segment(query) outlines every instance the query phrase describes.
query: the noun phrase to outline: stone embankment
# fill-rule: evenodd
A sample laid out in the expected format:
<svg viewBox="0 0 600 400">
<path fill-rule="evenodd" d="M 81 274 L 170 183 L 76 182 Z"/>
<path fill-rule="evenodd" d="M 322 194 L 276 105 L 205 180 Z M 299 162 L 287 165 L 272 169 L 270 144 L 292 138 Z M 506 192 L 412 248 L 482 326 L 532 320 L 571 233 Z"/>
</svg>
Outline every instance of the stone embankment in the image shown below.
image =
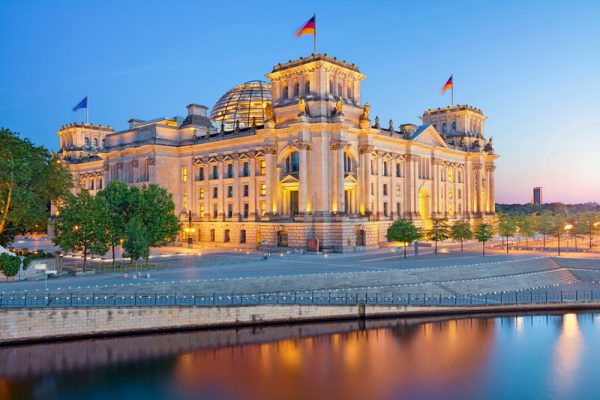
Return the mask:
<svg viewBox="0 0 600 400">
<path fill-rule="evenodd" d="M 420 306 L 394 305 L 308 305 L 304 304 L 201 307 L 107 307 L 81 308 L 20 308 L 0 309 L 0 344 L 36 341 L 46 341 L 69 338 L 120 335 L 140 333 L 257 325 L 280 324 L 335 320 L 360 320 L 375 318 L 432 316 L 468 314 L 511 313 L 558 311 L 577 310 L 600 310 L 600 301 L 580 303 L 500 305 L 488 306 Z"/>
</svg>

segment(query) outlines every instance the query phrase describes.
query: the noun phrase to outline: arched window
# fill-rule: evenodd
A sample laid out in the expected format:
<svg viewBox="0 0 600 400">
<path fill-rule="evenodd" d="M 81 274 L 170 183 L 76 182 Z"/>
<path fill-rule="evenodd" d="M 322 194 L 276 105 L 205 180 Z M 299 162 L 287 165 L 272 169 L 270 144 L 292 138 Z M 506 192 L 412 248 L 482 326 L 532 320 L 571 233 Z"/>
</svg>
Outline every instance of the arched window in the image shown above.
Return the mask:
<svg viewBox="0 0 600 400">
<path fill-rule="evenodd" d="M 453 122 L 452 125 L 452 131 L 455 132 L 456 132 L 456 122 Z"/>
<path fill-rule="evenodd" d="M 288 86 L 285 86 L 283 87 L 282 98 L 287 99 L 289 96 L 289 90 Z"/>
<path fill-rule="evenodd" d="M 85 145 L 85 147 L 89 147 L 90 145 L 90 141 L 88 137 L 85 137 L 84 141 Z"/>
<path fill-rule="evenodd" d="M 93 143 L 94 143 L 94 147 L 98 147 L 98 139 L 96 138 L 94 138 Z"/>
<path fill-rule="evenodd" d="M 300 89 L 299 83 L 295 83 L 294 88 L 294 96 L 299 96 L 299 87 Z"/>
<path fill-rule="evenodd" d="M 102 139 L 102 147 L 105 147 L 106 143 L 105 139 Z"/>
<path fill-rule="evenodd" d="M 310 81 L 306 81 L 305 84 L 305 94 L 311 93 L 310 92 Z"/>
<path fill-rule="evenodd" d="M 442 132 L 445 133 L 447 132 L 447 124 L 445 123 L 443 123 L 442 128 Z"/>
<path fill-rule="evenodd" d="M 337 94 L 338 96 L 342 96 L 343 95 L 342 84 L 343 83 L 338 83 L 338 90 Z"/>
<path fill-rule="evenodd" d="M 293 152 L 287 157 L 285 167 L 285 171 L 288 173 L 294 173 L 299 171 L 299 153 L 297 152 Z"/>
</svg>

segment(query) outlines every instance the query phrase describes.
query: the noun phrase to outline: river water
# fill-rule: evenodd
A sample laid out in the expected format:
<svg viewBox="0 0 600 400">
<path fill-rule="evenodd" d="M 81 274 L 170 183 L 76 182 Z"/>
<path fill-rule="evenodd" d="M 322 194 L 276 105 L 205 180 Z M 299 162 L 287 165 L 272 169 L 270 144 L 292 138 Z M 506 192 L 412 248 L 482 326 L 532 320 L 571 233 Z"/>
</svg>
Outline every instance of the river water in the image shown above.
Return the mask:
<svg viewBox="0 0 600 400">
<path fill-rule="evenodd" d="M 310 324 L 148 335 L 5 347 L 0 347 L 0 399 L 363 399 L 600 399 L 600 314 L 588 313 L 564 314 L 510 316 L 452 319 L 408 319 Z"/>
</svg>

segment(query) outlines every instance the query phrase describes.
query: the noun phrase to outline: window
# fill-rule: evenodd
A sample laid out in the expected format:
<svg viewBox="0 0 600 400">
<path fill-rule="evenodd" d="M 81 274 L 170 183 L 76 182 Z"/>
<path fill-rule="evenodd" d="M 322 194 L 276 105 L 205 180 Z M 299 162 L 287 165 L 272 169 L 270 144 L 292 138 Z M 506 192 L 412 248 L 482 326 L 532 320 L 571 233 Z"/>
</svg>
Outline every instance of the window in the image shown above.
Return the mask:
<svg viewBox="0 0 600 400">
<path fill-rule="evenodd" d="M 248 185 L 244 185 L 243 188 L 243 195 L 244 197 L 248 197 L 249 195 L 249 187 Z"/>
<path fill-rule="evenodd" d="M 200 167 L 198 170 L 198 173 L 197 180 L 200 181 L 204 180 L 204 167 Z"/>
<path fill-rule="evenodd" d="M 219 205 L 215 204 L 213 206 L 213 218 L 217 218 L 218 216 L 218 206 Z"/>
<path fill-rule="evenodd" d="M 396 196 L 400 196 L 401 194 L 401 187 L 400 185 L 396 185 Z"/>
<path fill-rule="evenodd" d="M 213 199 L 217 199 L 218 197 L 218 189 L 217 187 L 213 187 Z"/>
<path fill-rule="evenodd" d="M 358 229 L 360 230 L 356 230 L 356 246 L 365 246 L 365 232 L 366 231 Z"/>
<path fill-rule="evenodd" d="M 447 129 L 447 124 L 445 123 L 443 123 L 442 128 L 442 132 L 445 133 L 446 133 Z"/>
<path fill-rule="evenodd" d="M 92 179 L 94 178 L 90 179 L 90 185 L 89 190 L 94 190 L 94 179 Z"/>
<path fill-rule="evenodd" d="M 233 216 L 233 204 L 229 203 L 227 207 L 228 207 L 227 210 L 227 218 L 232 218 Z"/>
<path fill-rule="evenodd" d="M 233 186 L 228 186 L 227 189 L 227 196 L 228 198 L 232 198 L 233 196 Z"/>
<path fill-rule="evenodd" d="M 305 84 L 305 94 L 311 93 L 310 92 L 310 81 L 306 81 Z"/>
<path fill-rule="evenodd" d="M 243 208 L 243 216 L 244 218 L 248 218 L 249 214 L 249 205 L 248 203 L 244 203 Z"/>
<path fill-rule="evenodd" d="M 399 218 L 401 215 L 401 204 L 402 203 L 398 202 L 396 204 L 396 213 Z"/>
<path fill-rule="evenodd" d="M 454 169 L 450 167 L 448 170 L 448 182 L 453 183 L 454 183 Z"/>
<path fill-rule="evenodd" d="M 233 164 L 227 164 L 227 178 L 233 178 Z"/>
<path fill-rule="evenodd" d="M 346 153 L 344 153 L 344 172 L 347 173 L 351 173 L 352 171 L 353 166 L 352 163 L 352 158 Z"/>
<path fill-rule="evenodd" d="M 350 86 L 348 86 L 347 89 L 347 96 L 350 100 L 351 99 L 353 98 L 352 94 L 352 90 Z"/>
<path fill-rule="evenodd" d="M 247 230 L 244 229 L 240 230 L 240 243 L 246 243 L 246 231 Z"/>
<path fill-rule="evenodd" d="M 102 139 L 102 147 L 105 147 L 106 142 L 105 139 Z"/>
<path fill-rule="evenodd" d="M 383 204 L 383 212 L 385 217 L 388 217 L 388 204 L 389 203 L 385 202 Z"/>
<path fill-rule="evenodd" d="M 282 94 L 282 98 L 285 99 L 289 98 L 289 90 L 288 86 L 284 86 L 283 89 Z"/>
<path fill-rule="evenodd" d="M 266 196 L 266 190 L 267 192 L 266 185 L 265 183 L 261 183 L 260 186 L 260 196 Z"/>
<path fill-rule="evenodd" d="M 456 126 L 457 128 L 456 122 L 453 122 L 452 125 L 452 131 L 455 132 L 456 132 Z"/>
<path fill-rule="evenodd" d="M 342 83 L 338 83 L 338 90 L 337 94 L 340 96 L 344 95 L 343 94 L 342 85 Z"/>
<path fill-rule="evenodd" d="M 217 179 L 219 178 L 218 173 L 218 166 L 216 165 L 213 166 L 212 175 L 212 179 Z"/>
<path fill-rule="evenodd" d="M 334 95 L 334 85 L 333 78 L 330 78 L 329 83 L 329 93 L 332 95 Z"/>
<path fill-rule="evenodd" d="M 388 195 L 388 186 L 387 184 L 383 184 L 383 195 L 386 196 Z"/>
<path fill-rule="evenodd" d="M 250 175 L 249 168 L 249 162 L 247 161 L 246 160 L 243 164 L 242 172 L 242 176 L 244 177 L 248 177 Z"/>
<path fill-rule="evenodd" d="M 371 183 L 371 195 L 374 195 L 374 183 Z"/>
<path fill-rule="evenodd" d="M 401 177 L 401 163 L 397 162 L 399 163 L 396 163 L 396 177 Z"/>
<path fill-rule="evenodd" d="M 85 137 L 84 141 L 85 145 L 85 147 L 89 147 L 90 145 L 90 141 L 88 137 Z"/>
<path fill-rule="evenodd" d="M 383 175 L 385 176 L 389 176 L 388 173 L 389 172 L 388 169 L 388 161 L 384 161 L 386 162 L 383 162 Z"/>
<path fill-rule="evenodd" d="M 94 146 L 94 147 L 98 147 L 98 139 L 94 138 L 93 142 Z"/>
<path fill-rule="evenodd" d="M 458 194 L 458 198 L 459 200 L 462 199 L 462 193 L 461 189 L 458 189 L 458 193 L 456 194 Z"/>
<path fill-rule="evenodd" d="M 295 83 L 294 86 L 294 96 L 299 96 L 299 83 Z"/>
<path fill-rule="evenodd" d="M 371 173 L 372 175 L 376 175 L 376 164 L 375 159 L 371 159 Z"/>
<path fill-rule="evenodd" d="M 205 193 L 205 192 L 204 188 L 200 188 L 199 191 L 199 199 L 204 199 Z"/>
<path fill-rule="evenodd" d="M 181 170 L 181 174 L 182 182 L 185 183 L 187 182 L 187 168 L 185 167 L 184 166 Z"/>
<path fill-rule="evenodd" d="M 215 240 L 215 229 L 211 229 L 210 232 L 210 239 L 213 243 Z"/>
<path fill-rule="evenodd" d="M 205 212 L 205 208 L 204 204 L 201 204 L 200 207 L 200 217 L 204 217 Z"/>
<path fill-rule="evenodd" d="M 260 175 L 263 175 L 263 177 L 266 173 L 266 161 L 264 160 L 260 160 L 259 163 Z"/>
<path fill-rule="evenodd" d="M 287 231 L 278 231 L 277 234 L 277 246 L 280 247 L 288 247 L 288 235 Z"/>
<path fill-rule="evenodd" d="M 104 179 L 100 178 L 98 179 L 98 183 L 97 187 L 99 190 L 103 188 L 103 180 Z"/>
<path fill-rule="evenodd" d="M 293 152 L 286 158 L 285 172 L 289 173 L 293 173 L 298 172 L 299 168 L 299 153 L 297 152 Z"/>
<path fill-rule="evenodd" d="M 188 209 L 188 199 L 187 192 L 184 192 L 183 195 L 183 209 L 186 210 Z"/>
<path fill-rule="evenodd" d="M 261 202 L 260 205 L 260 210 L 261 216 L 264 216 L 266 213 L 266 204 L 265 202 Z"/>
</svg>

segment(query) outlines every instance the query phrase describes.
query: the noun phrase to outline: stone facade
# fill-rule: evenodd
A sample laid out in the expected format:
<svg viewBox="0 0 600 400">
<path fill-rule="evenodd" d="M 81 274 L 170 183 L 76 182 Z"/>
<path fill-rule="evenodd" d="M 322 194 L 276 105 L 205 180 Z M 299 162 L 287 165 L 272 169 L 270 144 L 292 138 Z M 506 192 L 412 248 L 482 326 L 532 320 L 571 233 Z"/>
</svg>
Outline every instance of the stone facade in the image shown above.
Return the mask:
<svg viewBox="0 0 600 400">
<path fill-rule="evenodd" d="M 339 251 L 374 248 L 384 241 L 387 228 L 397 218 L 408 218 L 425 227 L 433 216 L 476 221 L 494 217 L 494 154 L 491 140 L 483 138 L 483 124 L 486 118 L 480 110 L 469 106 L 458 106 L 426 111 L 421 117 L 424 125 L 405 124 L 396 129 L 392 121 L 384 124 L 370 117 L 370 106 L 361 102 L 361 82 L 365 77 L 356 66 L 325 55 L 319 54 L 275 66 L 267 76 L 271 83 L 272 101 L 265 102 L 264 120 L 226 130 L 207 118 L 207 107 L 189 104 L 187 118 L 163 118 L 151 121 L 131 120 L 129 129 L 117 133 L 111 127 L 86 124 L 65 125 L 59 132 L 61 153 L 79 185 L 95 193 L 112 180 L 121 180 L 133 185 L 157 183 L 171 192 L 182 222 L 181 238 L 196 243 L 227 243 L 238 246 L 271 246 L 305 248 L 309 239 L 318 239 L 320 248 Z"/>
</svg>

